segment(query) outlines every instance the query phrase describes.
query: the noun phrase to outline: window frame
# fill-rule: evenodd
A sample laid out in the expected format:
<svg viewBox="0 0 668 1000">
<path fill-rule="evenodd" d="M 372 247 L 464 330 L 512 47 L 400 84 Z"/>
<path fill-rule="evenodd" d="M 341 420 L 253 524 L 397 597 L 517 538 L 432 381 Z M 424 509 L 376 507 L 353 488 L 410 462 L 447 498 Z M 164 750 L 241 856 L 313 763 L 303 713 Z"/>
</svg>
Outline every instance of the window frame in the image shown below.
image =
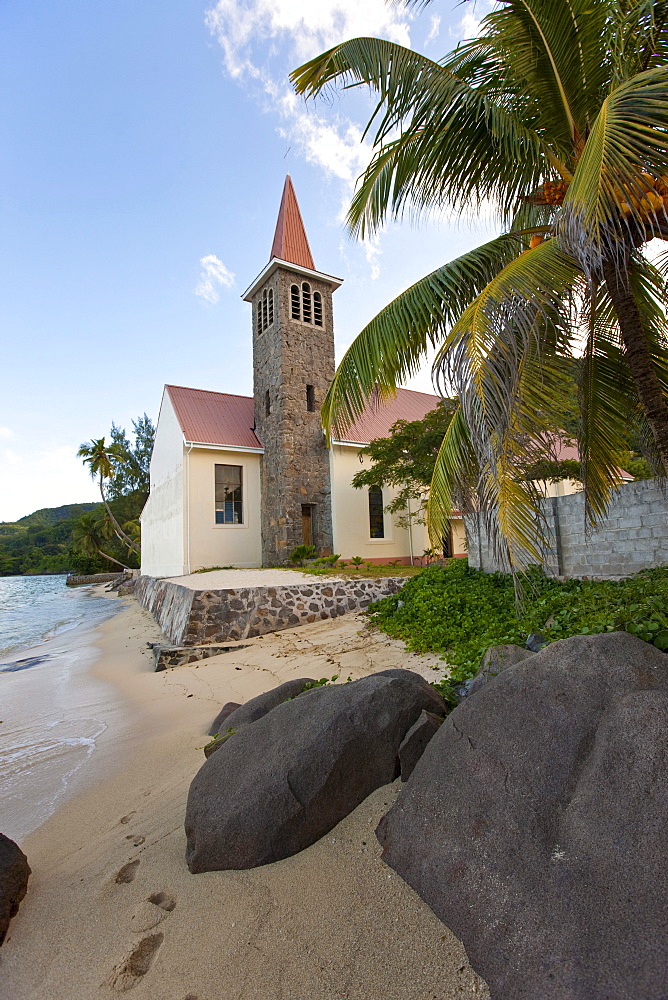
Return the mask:
<svg viewBox="0 0 668 1000">
<path fill-rule="evenodd" d="M 214 528 L 239 528 L 246 527 L 245 493 L 244 484 L 245 474 L 243 465 L 219 462 L 214 462 L 214 495 L 213 500 L 214 524 Z M 229 501 L 216 499 L 217 488 L 219 484 L 217 473 L 217 467 L 235 469 L 239 469 L 239 483 L 238 487 L 240 495 L 239 500 L 234 500 Z M 240 519 L 237 521 L 218 520 L 218 513 L 225 513 L 225 508 L 218 509 L 219 502 L 220 504 L 232 503 L 232 515 L 236 515 L 235 505 L 240 504 Z M 223 480 L 220 485 L 225 485 Z"/>
<path fill-rule="evenodd" d="M 386 542 L 390 540 L 386 531 L 385 514 L 385 500 L 383 488 L 379 486 L 370 486 L 367 491 L 367 502 L 366 506 L 367 520 L 367 526 L 369 541 L 376 542 Z M 372 517 L 378 517 L 378 513 L 374 514 L 372 511 L 372 492 L 376 492 L 380 494 L 380 516 L 382 520 L 382 535 L 373 534 L 373 530 Z"/>
</svg>

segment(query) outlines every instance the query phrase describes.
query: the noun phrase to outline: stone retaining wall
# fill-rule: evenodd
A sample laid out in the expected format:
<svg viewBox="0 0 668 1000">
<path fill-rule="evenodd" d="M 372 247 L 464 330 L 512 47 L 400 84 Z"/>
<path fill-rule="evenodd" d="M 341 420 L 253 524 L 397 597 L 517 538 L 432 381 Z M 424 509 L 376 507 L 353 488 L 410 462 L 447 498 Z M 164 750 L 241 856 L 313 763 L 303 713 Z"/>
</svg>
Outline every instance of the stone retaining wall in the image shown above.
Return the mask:
<svg viewBox="0 0 668 1000">
<path fill-rule="evenodd" d="M 69 575 L 66 579 L 66 586 L 74 586 L 96 584 L 115 581 L 120 579 L 125 575 L 121 572 L 117 573 L 104 573 L 76 576 Z"/>
<path fill-rule="evenodd" d="M 607 514 L 595 530 L 587 528 L 583 493 L 548 499 L 542 502 L 549 544 L 543 557 L 543 566 L 547 575 L 573 578 L 592 577 L 612 578 L 626 576 L 644 569 L 668 564 L 668 497 L 665 489 L 656 479 L 625 483 L 616 489 Z M 469 565 L 489 572 L 502 569 L 487 539 L 482 518 L 474 514 L 466 519 Z"/>
<path fill-rule="evenodd" d="M 244 639 L 365 609 L 371 603 L 399 590 L 408 578 L 404 577 L 355 580 L 323 580 L 323 582 L 285 586 L 200 591 L 142 575 L 138 580 L 134 592 L 140 604 L 152 614 L 169 640 L 176 645 L 186 646 L 210 644 Z"/>
</svg>

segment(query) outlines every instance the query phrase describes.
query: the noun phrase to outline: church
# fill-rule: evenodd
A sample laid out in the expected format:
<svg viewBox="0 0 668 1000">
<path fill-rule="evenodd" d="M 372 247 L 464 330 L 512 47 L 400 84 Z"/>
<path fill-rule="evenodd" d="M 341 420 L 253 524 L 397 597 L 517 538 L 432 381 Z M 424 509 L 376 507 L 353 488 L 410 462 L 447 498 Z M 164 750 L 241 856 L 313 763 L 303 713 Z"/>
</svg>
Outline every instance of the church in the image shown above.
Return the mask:
<svg viewBox="0 0 668 1000">
<path fill-rule="evenodd" d="M 334 349 L 333 294 L 343 281 L 316 269 L 290 176 L 286 177 L 270 259 L 242 297 L 252 306 L 253 397 L 168 385 L 164 387 L 150 469 L 150 494 L 142 514 L 142 574 L 157 577 L 181 576 L 208 567 L 252 567 L 285 565 L 296 546 L 314 545 L 319 555 L 340 554 L 345 560 L 357 556 L 370 563 L 409 562 L 430 547 L 425 525 L 414 523 L 409 529 L 386 509 L 394 494 L 390 487 L 352 488 L 354 474 L 370 463 L 360 450 L 374 438 L 387 436 L 396 420 L 420 420 L 439 403 L 435 395 L 400 389 L 390 402 L 368 409 L 345 431 L 345 439 L 333 438 L 328 448 L 319 411 L 335 370 Z M 465 555 L 465 537 L 461 518 L 454 516 L 449 544 L 451 555 Z"/>
</svg>

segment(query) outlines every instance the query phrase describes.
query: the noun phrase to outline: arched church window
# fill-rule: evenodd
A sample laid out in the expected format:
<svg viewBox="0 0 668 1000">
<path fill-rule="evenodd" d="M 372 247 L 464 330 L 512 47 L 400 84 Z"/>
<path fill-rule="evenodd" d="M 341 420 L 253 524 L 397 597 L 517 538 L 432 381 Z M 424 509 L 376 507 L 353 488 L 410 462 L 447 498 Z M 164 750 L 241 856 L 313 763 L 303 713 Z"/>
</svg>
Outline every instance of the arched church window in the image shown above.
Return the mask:
<svg viewBox="0 0 668 1000">
<path fill-rule="evenodd" d="M 265 289 L 263 293 L 262 300 L 262 329 L 265 330 L 268 325 L 267 295 L 267 290 Z"/>
<path fill-rule="evenodd" d="M 301 316 L 300 303 L 300 291 L 298 285 L 294 284 L 291 287 L 291 318 L 293 319 L 300 320 Z"/>
<path fill-rule="evenodd" d="M 369 534 L 372 539 L 385 537 L 384 528 L 383 498 L 382 489 L 377 486 L 371 486 L 368 492 L 369 516 Z"/>
<path fill-rule="evenodd" d="M 308 282 L 304 282 L 302 285 L 302 318 L 304 323 L 312 323 L 312 305 L 311 288 Z"/>
<path fill-rule="evenodd" d="M 271 326 L 274 320 L 274 298 L 273 289 L 269 289 L 268 296 L 268 325 Z"/>
<path fill-rule="evenodd" d="M 314 322 L 316 326 L 323 327 L 323 315 L 322 298 L 320 292 L 314 292 L 313 297 L 313 304 Z"/>
<path fill-rule="evenodd" d="M 267 389 L 265 393 L 265 416 L 269 416 L 271 412 L 271 404 L 270 391 Z"/>
<path fill-rule="evenodd" d="M 313 385 L 306 385 L 306 407 L 308 412 L 315 412 L 316 408 L 315 401 L 315 393 Z"/>
<path fill-rule="evenodd" d="M 262 324 L 262 302 L 261 298 L 257 301 L 256 310 L 256 331 L 257 335 L 261 334 L 263 329 Z"/>
</svg>

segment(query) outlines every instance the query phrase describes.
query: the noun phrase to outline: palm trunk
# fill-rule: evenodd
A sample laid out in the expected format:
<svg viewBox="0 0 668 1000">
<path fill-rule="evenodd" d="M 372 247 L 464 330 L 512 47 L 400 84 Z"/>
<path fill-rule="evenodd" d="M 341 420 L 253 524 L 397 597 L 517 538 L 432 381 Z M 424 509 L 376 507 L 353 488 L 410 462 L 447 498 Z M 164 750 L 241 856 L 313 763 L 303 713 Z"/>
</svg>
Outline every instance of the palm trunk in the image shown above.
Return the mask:
<svg viewBox="0 0 668 1000">
<path fill-rule="evenodd" d="M 125 570 L 131 571 L 131 568 L 127 566 L 118 560 L 112 557 L 100 549 L 96 548 L 97 553 L 106 559 L 120 566 Z"/>
<path fill-rule="evenodd" d="M 140 549 L 138 545 L 124 533 L 113 514 L 104 493 L 103 486 L 103 478 L 100 476 L 99 486 L 102 500 L 108 515 L 113 525 L 118 538 L 129 548 L 130 552 L 134 551 L 140 555 Z"/>
<path fill-rule="evenodd" d="M 643 324 L 643 319 L 632 292 L 628 272 L 619 268 L 613 261 L 608 261 L 602 266 L 607 287 L 619 324 L 622 342 L 624 346 L 627 360 L 640 402 L 651 430 L 666 474 L 668 474 L 668 405 L 652 361 Z"/>
</svg>

